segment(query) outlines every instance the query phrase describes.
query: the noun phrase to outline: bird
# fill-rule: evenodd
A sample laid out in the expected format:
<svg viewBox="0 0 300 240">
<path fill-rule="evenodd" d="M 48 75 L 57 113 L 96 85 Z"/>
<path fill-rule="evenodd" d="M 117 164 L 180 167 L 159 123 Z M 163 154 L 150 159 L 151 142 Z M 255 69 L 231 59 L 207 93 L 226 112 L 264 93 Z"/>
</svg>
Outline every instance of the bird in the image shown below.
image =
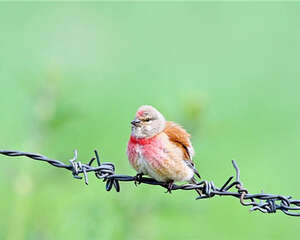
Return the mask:
<svg viewBox="0 0 300 240">
<path fill-rule="evenodd" d="M 190 138 L 191 138 L 190 134 L 177 123 L 170 121 L 166 121 L 165 117 L 155 108 L 149 105 L 144 105 L 139 107 L 135 115 L 135 117 L 131 122 L 131 133 L 127 147 L 127 154 L 130 165 L 137 171 L 136 179 L 141 179 L 142 175 L 147 175 L 153 178 L 157 181 L 167 183 L 167 192 L 171 193 L 174 182 L 181 182 L 185 181 L 193 184 L 197 183 L 195 176 L 202 178 L 196 169 L 193 161 L 194 151 Z M 201 196 L 201 190 L 195 189 L 200 196 Z"/>
</svg>

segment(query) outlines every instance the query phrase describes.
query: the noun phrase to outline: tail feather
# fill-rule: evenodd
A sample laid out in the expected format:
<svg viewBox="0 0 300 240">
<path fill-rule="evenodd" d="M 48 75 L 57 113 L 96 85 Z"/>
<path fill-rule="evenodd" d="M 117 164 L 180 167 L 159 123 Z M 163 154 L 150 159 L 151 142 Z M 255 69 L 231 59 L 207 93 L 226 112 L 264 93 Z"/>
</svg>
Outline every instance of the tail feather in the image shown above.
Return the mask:
<svg viewBox="0 0 300 240">
<path fill-rule="evenodd" d="M 197 182 L 195 178 L 194 177 L 189 181 L 190 182 L 188 183 L 197 184 Z M 202 191 L 199 189 L 195 189 L 195 190 L 199 195 L 200 197 L 202 195 Z M 199 176 L 200 178 L 200 175 Z"/>
<path fill-rule="evenodd" d="M 198 177 L 201 179 L 201 177 L 199 173 L 196 168 L 194 168 L 194 172 L 197 176 Z"/>
<path fill-rule="evenodd" d="M 195 167 L 194 163 L 187 160 L 185 160 L 185 162 L 188 166 L 189 167 L 192 169 L 193 169 L 193 170 L 197 177 L 198 176 L 201 180 L 201 177 L 198 171 Z"/>
</svg>

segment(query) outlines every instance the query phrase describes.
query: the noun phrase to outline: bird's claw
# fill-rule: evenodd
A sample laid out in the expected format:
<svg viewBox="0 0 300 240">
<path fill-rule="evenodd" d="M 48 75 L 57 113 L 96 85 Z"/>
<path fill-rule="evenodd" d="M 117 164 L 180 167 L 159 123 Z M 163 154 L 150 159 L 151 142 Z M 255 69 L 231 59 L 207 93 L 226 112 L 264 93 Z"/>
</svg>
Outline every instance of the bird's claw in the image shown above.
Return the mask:
<svg viewBox="0 0 300 240">
<path fill-rule="evenodd" d="M 168 183 L 167 190 L 165 193 L 170 193 L 171 195 L 174 181 L 171 181 Z"/>
<path fill-rule="evenodd" d="M 138 173 L 135 177 L 135 181 L 134 182 L 135 186 L 136 186 L 140 184 L 141 184 L 141 182 L 143 174 L 142 173 Z"/>
</svg>

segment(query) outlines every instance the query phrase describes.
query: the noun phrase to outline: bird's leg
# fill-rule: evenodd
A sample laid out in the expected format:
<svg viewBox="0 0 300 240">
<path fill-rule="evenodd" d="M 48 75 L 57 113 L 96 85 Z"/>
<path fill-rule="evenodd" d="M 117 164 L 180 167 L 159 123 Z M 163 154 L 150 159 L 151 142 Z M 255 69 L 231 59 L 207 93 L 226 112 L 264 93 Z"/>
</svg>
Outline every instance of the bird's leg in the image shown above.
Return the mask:
<svg viewBox="0 0 300 240">
<path fill-rule="evenodd" d="M 143 173 L 138 173 L 135 177 L 134 185 L 135 183 L 136 187 L 138 184 L 141 184 L 141 180 L 142 180 Z"/>
<path fill-rule="evenodd" d="M 171 195 L 172 191 L 171 193 L 174 182 L 174 180 L 170 180 L 168 183 L 167 189 L 166 193 L 170 193 Z"/>
</svg>

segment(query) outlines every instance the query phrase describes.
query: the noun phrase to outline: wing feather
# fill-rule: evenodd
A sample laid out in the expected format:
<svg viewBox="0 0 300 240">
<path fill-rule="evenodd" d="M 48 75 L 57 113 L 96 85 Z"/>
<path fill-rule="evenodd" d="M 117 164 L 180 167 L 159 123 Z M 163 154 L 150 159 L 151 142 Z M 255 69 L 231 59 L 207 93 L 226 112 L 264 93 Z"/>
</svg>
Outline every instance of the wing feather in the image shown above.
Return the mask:
<svg viewBox="0 0 300 240">
<path fill-rule="evenodd" d="M 164 130 L 164 133 L 170 138 L 168 139 L 182 149 L 184 157 L 184 160 L 187 162 L 188 166 L 192 168 L 197 176 L 200 177 L 199 173 L 198 172 L 195 168 L 192 159 L 194 155 L 194 150 L 190 140 L 190 134 L 189 134 L 179 125 L 173 122 L 168 121 Z"/>
</svg>

